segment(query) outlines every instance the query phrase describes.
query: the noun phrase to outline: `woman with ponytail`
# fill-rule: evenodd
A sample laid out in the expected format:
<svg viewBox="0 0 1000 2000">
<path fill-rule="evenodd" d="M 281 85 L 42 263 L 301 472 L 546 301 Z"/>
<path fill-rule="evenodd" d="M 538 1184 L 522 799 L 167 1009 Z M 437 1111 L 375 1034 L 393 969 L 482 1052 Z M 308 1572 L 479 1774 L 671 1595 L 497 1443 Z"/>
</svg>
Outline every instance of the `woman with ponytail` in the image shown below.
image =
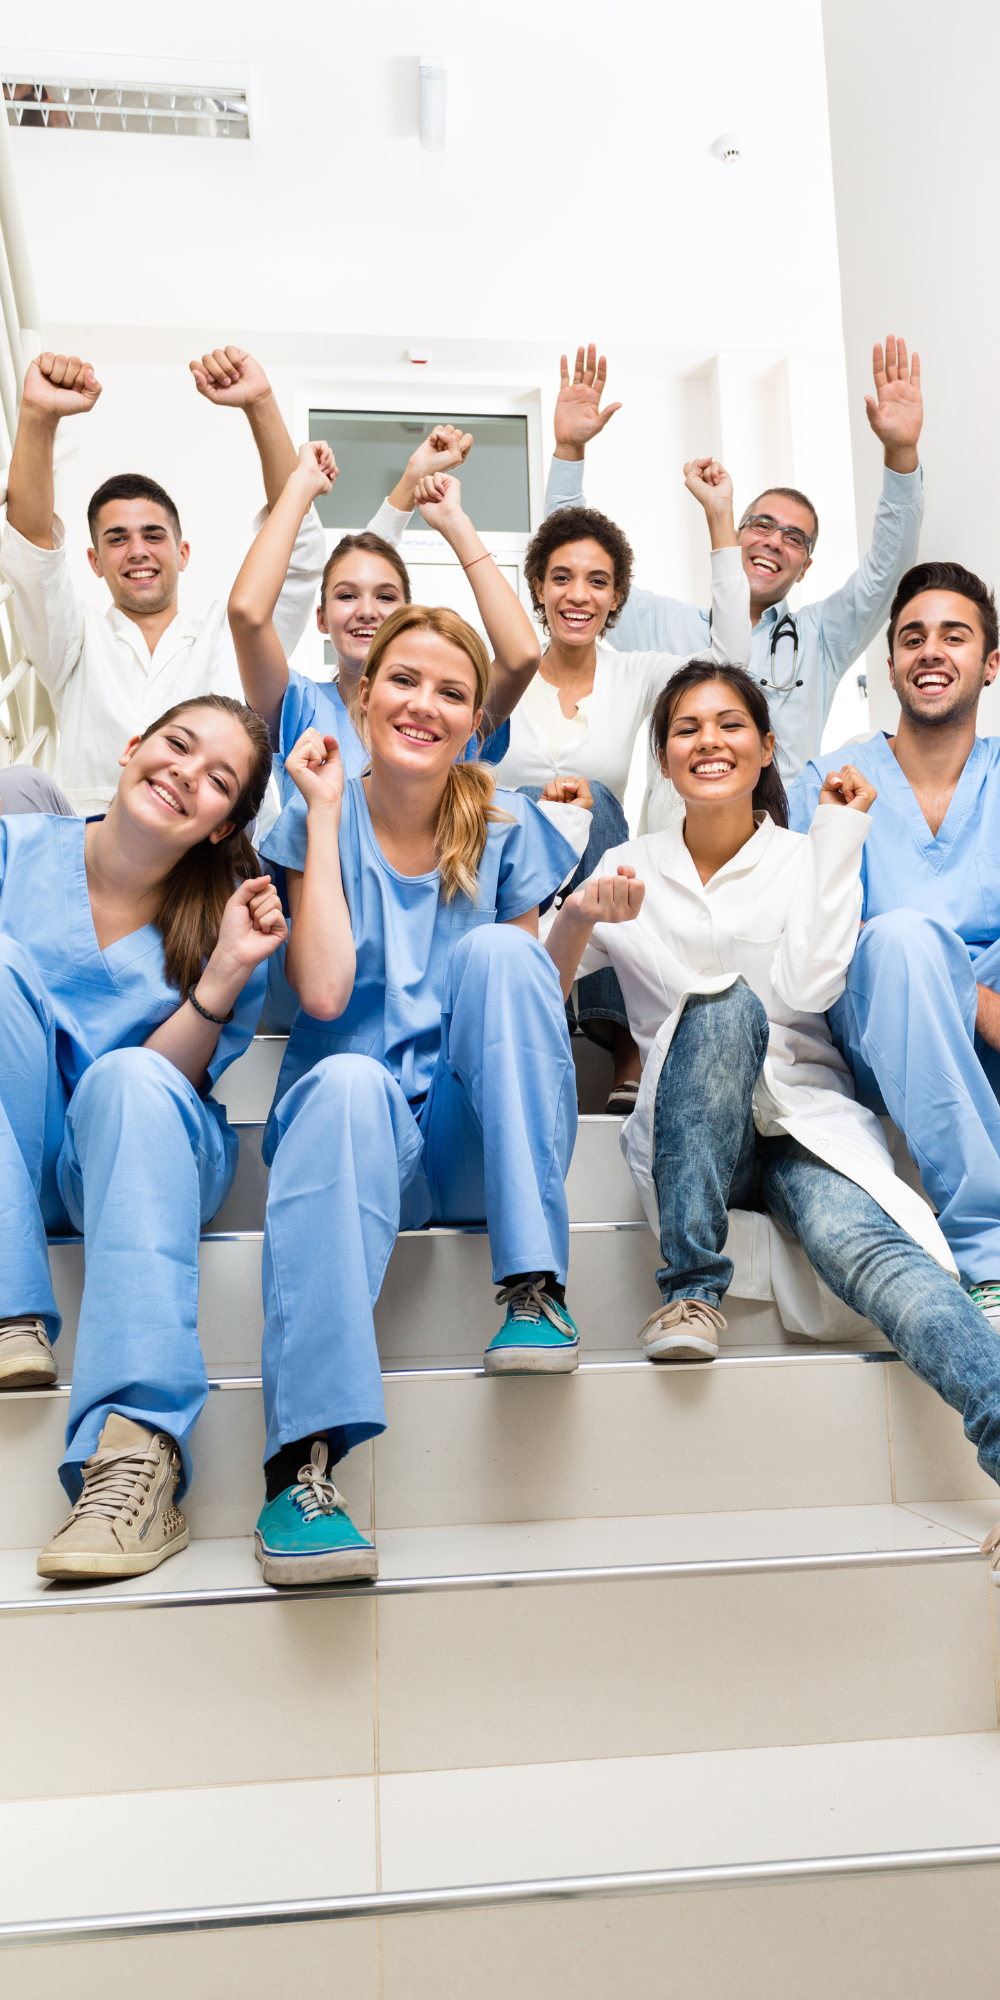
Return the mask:
<svg viewBox="0 0 1000 2000">
<path fill-rule="evenodd" d="M 173 707 L 124 749 L 118 792 L 100 821 L 35 814 L 0 819 L 0 1389 L 44 1387 L 57 1378 L 52 1345 L 62 1325 L 51 1282 L 45 1236 L 83 1232 L 86 1258 L 61 1479 L 75 1507 L 37 1563 L 47 1579 L 118 1577 L 144 1573 L 187 1544 L 187 1526 L 176 1504 L 190 1476 L 190 1437 L 208 1389 L 197 1333 L 199 1231 L 226 1198 L 236 1168 L 237 1138 L 209 1090 L 253 1037 L 263 997 L 266 961 L 287 935 L 278 897 L 259 868 L 246 830 L 260 808 L 272 763 L 266 729 L 242 703 L 212 694 Z"/>
<path fill-rule="evenodd" d="M 504 1324 L 486 1351 L 486 1372 L 565 1373 L 577 1367 L 578 1335 L 564 1302 L 569 1239 L 565 1181 L 576 1129 L 576 1085 L 559 978 L 537 938 L 538 912 L 575 865 L 575 854 L 536 806 L 515 793 L 496 792 L 491 772 L 463 758 L 489 700 L 490 662 L 478 635 L 452 610 L 409 606 L 389 616 L 373 639 L 359 691 L 359 718 L 369 745 L 370 771 L 345 782 L 337 741 L 310 729 L 289 753 L 285 766 L 299 793 L 261 845 L 268 859 L 286 868 L 291 917 L 286 974 L 300 1001 L 263 1146 L 271 1170 L 265 1231 L 263 1364 L 267 1497 L 256 1534 L 265 1580 L 280 1584 L 376 1574 L 376 1551 L 354 1528 L 327 1473 L 331 1464 L 386 1425 L 372 1311 L 399 1227 L 486 1222 Z"/>
</svg>

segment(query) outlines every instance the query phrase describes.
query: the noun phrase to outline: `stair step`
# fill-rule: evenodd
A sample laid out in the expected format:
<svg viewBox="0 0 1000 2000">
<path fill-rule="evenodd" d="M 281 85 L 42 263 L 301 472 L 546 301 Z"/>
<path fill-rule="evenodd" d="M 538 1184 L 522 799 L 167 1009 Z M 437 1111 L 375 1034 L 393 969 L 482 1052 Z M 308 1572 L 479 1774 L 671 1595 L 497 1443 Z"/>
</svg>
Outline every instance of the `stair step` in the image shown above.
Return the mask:
<svg viewBox="0 0 1000 2000">
<path fill-rule="evenodd" d="M 0 1942 L 149 1938 L 165 1930 L 438 1912 L 438 1923 L 402 1932 L 412 1950 L 410 1985 L 390 1944 L 388 1996 L 462 1990 L 422 1983 L 424 1950 L 436 1956 L 447 1933 L 443 1914 L 555 1900 L 554 1929 L 570 1948 L 588 1899 L 768 1885 L 786 1893 L 800 1883 L 916 1871 L 915 1893 L 926 1897 L 935 1870 L 979 1869 L 1000 1860 L 1000 1739 L 995 1732 L 966 1732 L 928 1737 L 550 1763 L 381 1776 L 371 1777 L 146 1793 L 142 1803 L 142 1839 L 136 1839 L 135 1802 L 116 1794 L 0 1806 L 6 1864 L 0 1882 Z M 727 1906 L 698 1899 L 701 1968 L 712 1965 L 711 1939 Z M 769 1984 L 726 1986 L 726 1993 L 795 1993 L 770 1955 Z M 649 1990 L 630 1983 L 599 1985 L 583 1962 L 573 1995 Z M 101 1954 L 59 1954 L 64 1979 L 79 1965 L 96 1970 Z M 771 1897 L 765 1908 L 773 1950 L 788 1919 Z M 968 1975 L 981 1956 L 971 1936 L 961 1975 L 967 1990 L 990 1990 Z M 559 1991 L 558 1986 L 497 1986 L 487 1965 L 488 1993 Z M 73 1881 L 73 1911 L 57 1910 L 56 1884 Z M 809 1992 L 889 1992 L 889 1987 L 831 1986 L 824 1981 Z M 994 1878 L 978 1874 L 980 1908 Z M 605 1901 L 599 1910 L 606 1930 L 615 1914 Z M 631 1925 L 642 1926 L 642 1911 L 630 1905 Z M 608 1961 L 602 1951 L 595 1970 L 606 1978 Z M 374 2000 L 375 1985 L 352 1988 Z"/>
<path fill-rule="evenodd" d="M 388 1431 L 373 1445 L 352 1452 L 335 1473 L 359 1528 L 387 1528 L 461 1527 L 467 1524 L 879 1504 L 977 1500 L 1000 1512 L 994 1483 L 979 1468 L 958 1416 L 893 1357 L 786 1352 L 722 1357 L 716 1363 L 657 1369 L 644 1361 L 600 1359 L 562 1378 L 489 1378 L 472 1366 L 414 1369 L 384 1374 Z M 259 1378 L 241 1375 L 215 1381 L 193 1438 L 194 1478 L 184 1505 L 193 1537 L 204 1540 L 249 1534 L 261 1505 L 264 1430 Z M 0 1399 L 0 1546 L 38 1549 L 65 1517 L 66 1501 L 56 1477 L 66 1419 L 67 1391 L 9 1392 Z"/>
</svg>

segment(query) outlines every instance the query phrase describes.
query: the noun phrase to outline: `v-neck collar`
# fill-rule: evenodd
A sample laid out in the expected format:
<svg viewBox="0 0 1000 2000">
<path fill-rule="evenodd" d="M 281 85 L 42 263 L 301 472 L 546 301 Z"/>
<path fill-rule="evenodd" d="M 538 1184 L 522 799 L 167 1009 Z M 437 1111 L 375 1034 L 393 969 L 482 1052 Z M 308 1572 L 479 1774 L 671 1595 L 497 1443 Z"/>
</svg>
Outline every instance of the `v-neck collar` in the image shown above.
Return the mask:
<svg viewBox="0 0 1000 2000">
<path fill-rule="evenodd" d="M 891 747 L 885 731 L 877 739 L 877 760 L 887 793 L 891 794 L 910 826 L 917 843 L 936 872 L 940 870 L 949 857 L 977 795 L 985 752 L 982 739 L 977 736 L 937 834 L 933 834 L 916 796 Z"/>
<path fill-rule="evenodd" d="M 117 973 L 162 944 L 161 935 L 156 924 L 146 924 L 116 940 L 103 951 L 99 946 L 90 903 L 85 862 L 86 821 L 66 818 L 58 823 L 63 827 L 61 855 L 67 930 L 75 962 L 82 976 L 117 991 Z"/>
</svg>

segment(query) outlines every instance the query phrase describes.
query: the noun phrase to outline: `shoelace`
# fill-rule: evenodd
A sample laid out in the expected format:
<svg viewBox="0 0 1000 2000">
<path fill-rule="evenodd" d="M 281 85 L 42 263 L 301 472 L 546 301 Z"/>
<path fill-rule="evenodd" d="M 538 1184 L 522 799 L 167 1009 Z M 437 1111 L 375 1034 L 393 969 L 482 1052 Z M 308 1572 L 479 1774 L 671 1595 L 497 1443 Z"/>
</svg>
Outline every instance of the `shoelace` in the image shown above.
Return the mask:
<svg viewBox="0 0 1000 2000">
<path fill-rule="evenodd" d="M 90 1516 L 111 1519 L 126 1512 L 137 1512 L 136 1487 L 141 1481 L 147 1493 L 160 1467 L 160 1458 L 158 1452 L 121 1451 L 97 1454 L 83 1464 L 84 1490 L 74 1509 L 75 1518 Z"/>
<path fill-rule="evenodd" d="M 542 1291 L 536 1280 L 521 1280 L 510 1286 L 502 1286 L 496 1295 L 496 1304 L 507 1304 L 514 1323 L 530 1323 L 536 1326 L 543 1315 L 564 1335 L 568 1337 L 568 1330 L 555 1305 Z"/>
<path fill-rule="evenodd" d="M 977 1306 L 984 1311 L 988 1311 L 1000 1309 L 1000 1282 L 994 1281 L 988 1281 L 981 1284 L 973 1285 L 970 1289 L 970 1297 Z"/>
<path fill-rule="evenodd" d="M 678 1313 L 676 1319 L 671 1318 L 667 1331 L 676 1326 L 706 1318 L 717 1331 L 725 1330 L 727 1324 L 723 1316 L 705 1301 L 682 1300 L 670 1306 L 662 1305 L 649 1317 L 640 1329 L 637 1338 L 641 1340 L 648 1330 L 665 1319 L 668 1314 Z"/>
<path fill-rule="evenodd" d="M 290 1489 L 290 1497 L 308 1523 L 322 1514 L 330 1514 L 336 1511 L 347 1512 L 347 1503 L 331 1479 L 325 1477 L 326 1451 L 323 1447 L 322 1461 L 318 1462 L 313 1461 L 300 1469 L 299 1482 Z"/>
<path fill-rule="evenodd" d="M 35 1317 L 25 1317 L 0 1323 L 0 1341 L 5 1339 L 32 1335 L 41 1342 L 47 1338 L 43 1321 Z"/>
</svg>

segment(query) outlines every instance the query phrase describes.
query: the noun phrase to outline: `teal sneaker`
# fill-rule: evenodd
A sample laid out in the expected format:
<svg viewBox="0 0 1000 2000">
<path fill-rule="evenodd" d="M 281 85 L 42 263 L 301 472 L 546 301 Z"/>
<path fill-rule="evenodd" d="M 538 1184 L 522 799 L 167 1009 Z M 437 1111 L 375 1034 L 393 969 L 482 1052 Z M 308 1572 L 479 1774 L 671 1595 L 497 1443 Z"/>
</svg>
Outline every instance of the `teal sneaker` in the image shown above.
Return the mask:
<svg viewBox="0 0 1000 2000">
<path fill-rule="evenodd" d="M 981 1309 L 987 1319 L 996 1331 L 1000 1332 L 1000 1283 L 993 1281 L 986 1281 L 970 1287 L 969 1296 L 972 1302 Z"/>
<path fill-rule="evenodd" d="M 485 1355 L 486 1374 L 515 1373 L 562 1373 L 576 1371 L 579 1359 L 579 1333 L 567 1309 L 542 1291 L 535 1279 L 521 1279 L 501 1286 L 495 1302 L 508 1306 L 504 1325 L 487 1348 Z"/>
<path fill-rule="evenodd" d="M 275 1585 L 296 1585 L 356 1579 L 374 1579 L 378 1573 L 377 1549 L 357 1531 L 347 1515 L 345 1499 L 326 1475 L 328 1445 L 318 1440 L 312 1447 L 310 1463 L 300 1470 L 298 1483 L 263 1505 L 255 1531 L 255 1551 L 265 1582 Z"/>
</svg>

